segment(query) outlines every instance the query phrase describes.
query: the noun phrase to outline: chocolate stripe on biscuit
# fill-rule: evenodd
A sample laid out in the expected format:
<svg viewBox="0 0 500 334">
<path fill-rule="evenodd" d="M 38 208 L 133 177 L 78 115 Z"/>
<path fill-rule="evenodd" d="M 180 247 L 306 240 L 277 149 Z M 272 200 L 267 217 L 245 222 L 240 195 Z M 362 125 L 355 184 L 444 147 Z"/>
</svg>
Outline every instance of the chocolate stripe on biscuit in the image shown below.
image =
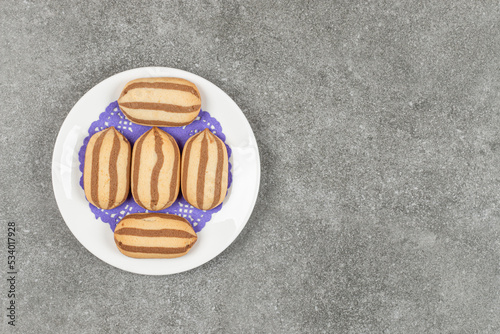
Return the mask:
<svg viewBox="0 0 500 334">
<path fill-rule="evenodd" d="M 173 201 L 177 198 L 173 198 L 176 196 L 176 188 L 177 190 L 179 185 L 178 182 L 179 164 L 180 154 L 178 146 L 173 137 L 169 136 L 169 138 L 173 146 L 174 150 L 174 158 L 173 167 L 170 185 L 170 194 L 169 198 L 168 203 L 173 203 Z"/>
<path fill-rule="evenodd" d="M 175 90 L 183 91 L 188 92 L 192 94 L 198 98 L 201 98 L 198 92 L 195 88 L 188 85 L 184 85 L 180 84 L 163 82 L 135 82 L 126 87 L 125 91 L 122 95 L 127 94 L 130 90 L 140 88 L 152 88 L 156 89 Z"/>
<path fill-rule="evenodd" d="M 121 108 L 121 110 L 129 120 L 133 122 L 138 124 L 151 126 L 170 127 L 175 127 L 187 125 L 191 123 L 192 123 L 192 121 L 182 122 L 172 122 L 156 120 L 155 121 L 145 120 L 139 119 L 131 116 L 123 110 Z"/>
<path fill-rule="evenodd" d="M 118 187 L 118 171 L 117 166 L 118 160 L 118 156 L 120 149 L 120 140 L 115 129 L 113 132 L 113 143 L 110 155 L 109 171 L 110 179 L 110 184 L 108 204 L 108 208 L 112 207 L 116 200 L 117 193 Z"/>
<path fill-rule="evenodd" d="M 107 129 L 98 137 L 94 145 L 92 153 L 92 157 L 91 180 L 91 197 L 92 201 L 96 206 L 100 206 L 98 195 L 99 169 L 99 157 L 102 144 L 105 136 L 109 129 Z"/>
<path fill-rule="evenodd" d="M 201 106 L 200 104 L 189 106 L 181 106 L 163 103 L 139 102 L 123 102 L 119 104 L 123 107 L 132 109 L 155 110 L 176 113 L 190 113 L 199 110 Z"/>
<path fill-rule="evenodd" d="M 119 248 L 125 251 L 139 253 L 148 253 L 148 254 L 152 253 L 159 254 L 179 254 L 187 252 L 191 247 L 189 244 L 184 247 L 154 247 L 134 246 L 123 244 L 120 240 L 119 242 L 115 237 L 115 241 Z"/>
<path fill-rule="evenodd" d="M 183 195 L 189 203 L 189 201 L 187 198 L 187 177 L 189 166 L 189 162 L 192 144 L 194 140 L 192 136 L 184 148 L 183 153 L 185 156 L 183 159 L 182 173 L 181 187 L 184 193 Z"/>
<path fill-rule="evenodd" d="M 141 220 L 145 218 L 150 218 L 155 217 L 153 218 L 168 219 L 183 222 L 191 226 L 191 225 L 185 218 L 178 216 L 174 214 L 151 213 L 150 213 L 134 213 L 126 216 L 127 219 L 137 219 Z"/>
<path fill-rule="evenodd" d="M 196 238 L 196 236 L 186 231 L 173 229 L 160 229 L 152 230 L 137 228 L 127 227 L 116 230 L 115 234 L 120 235 L 125 235 L 143 237 L 160 237 L 183 238 Z"/>
<path fill-rule="evenodd" d="M 142 207 L 144 207 L 143 203 L 140 200 L 138 194 L 138 184 L 140 163 L 140 159 L 142 148 L 143 143 L 146 137 L 145 135 L 142 135 L 136 143 L 135 146 L 135 153 L 133 167 L 133 179 L 132 190 L 133 196 L 138 205 Z"/>
<path fill-rule="evenodd" d="M 221 195 L 221 189 L 222 185 L 221 184 L 223 168 L 224 158 L 223 150 L 222 146 L 223 144 L 218 138 L 214 138 L 217 145 L 217 164 L 215 176 L 215 183 L 214 196 L 213 201 L 211 207 L 215 207 L 216 204 L 220 201 Z"/>
<path fill-rule="evenodd" d="M 159 196 L 159 183 L 158 185 L 159 176 L 164 160 L 163 150 L 162 149 L 163 141 L 159 132 L 158 128 L 154 127 L 153 129 L 155 144 L 155 151 L 157 158 L 157 160 L 152 170 L 151 179 L 151 208 L 155 209 L 158 204 Z"/>
<path fill-rule="evenodd" d="M 206 131 L 205 129 L 204 132 L 200 150 L 200 162 L 198 170 L 197 189 L 197 203 L 199 207 L 203 206 L 205 179 L 207 165 L 208 159 L 208 143 Z"/>
<path fill-rule="evenodd" d="M 127 151 L 126 155 L 128 158 L 126 174 L 126 184 L 125 189 L 124 196 L 120 202 L 121 203 L 123 203 L 127 198 L 129 193 L 130 183 L 131 163 L 131 146 L 126 138 L 122 135 L 121 137 L 124 145 Z"/>
</svg>

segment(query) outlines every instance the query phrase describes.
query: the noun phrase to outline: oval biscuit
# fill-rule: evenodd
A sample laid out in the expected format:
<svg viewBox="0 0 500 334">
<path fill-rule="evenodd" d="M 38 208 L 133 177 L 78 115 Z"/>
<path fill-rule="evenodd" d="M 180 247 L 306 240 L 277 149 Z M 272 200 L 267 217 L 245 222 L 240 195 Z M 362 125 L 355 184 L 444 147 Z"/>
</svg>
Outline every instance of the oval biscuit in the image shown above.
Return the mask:
<svg viewBox="0 0 500 334">
<path fill-rule="evenodd" d="M 191 137 L 185 144 L 182 156 L 181 171 L 181 187 L 184 198 L 194 207 L 204 210 L 209 210 L 219 205 L 224 199 L 226 195 L 228 182 L 228 156 L 226 147 L 224 142 L 207 129 Z"/>
<path fill-rule="evenodd" d="M 159 77 L 157 78 L 145 78 L 133 80 L 126 84 L 118 100 L 119 107 L 128 119 L 135 123 L 143 125 L 169 127 L 181 126 L 189 124 L 198 116 L 201 106 L 201 101 L 200 94 L 196 86 L 188 80 L 177 78 Z"/>
<path fill-rule="evenodd" d="M 135 258 L 173 258 L 183 256 L 190 250 L 197 240 L 197 236 L 191 225 L 186 219 L 176 215 L 157 213 L 138 213 L 125 216 L 116 226 L 114 234 L 114 240 L 120 252 L 127 256 Z"/>
<path fill-rule="evenodd" d="M 180 182 L 180 152 L 177 144 L 174 138 L 167 133 L 155 127 L 142 135 L 136 142 L 133 148 L 132 159 L 132 167 L 131 171 L 132 177 L 131 184 L 133 197 L 137 204 L 148 210 L 155 211 L 162 210 L 172 205 L 177 198 L 179 192 Z"/>
<path fill-rule="evenodd" d="M 120 205 L 125 201 L 129 194 L 130 174 L 131 146 L 127 139 L 119 132 L 114 127 L 110 127 L 93 135 L 90 139 L 86 148 L 83 177 L 85 194 L 88 201 L 97 207 L 103 209 L 112 209 Z"/>
</svg>

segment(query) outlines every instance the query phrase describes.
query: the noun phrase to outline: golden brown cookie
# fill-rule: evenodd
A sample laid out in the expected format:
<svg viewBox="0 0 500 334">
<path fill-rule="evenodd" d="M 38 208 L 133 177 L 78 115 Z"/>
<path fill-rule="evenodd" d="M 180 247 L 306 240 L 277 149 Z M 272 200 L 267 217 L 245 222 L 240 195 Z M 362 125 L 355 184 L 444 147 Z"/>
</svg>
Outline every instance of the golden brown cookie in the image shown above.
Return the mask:
<svg viewBox="0 0 500 334">
<path fill-rule="evenodd" d="M 86 149 L 83 175 L 84 177 L 84 189 L 86 197 L 90 203 L 102 209 L 112 209 L 118 206 L 124 202 L 128 196 L 129 190 L 131 150 L 130 142 L 119 132 L 114 127 L 110 127 L 93 135 L 90 139 Z"/>
<path fill-rule="evenodd" d="M 191 137 L 186 143 L 183 150 L 181 168 L 181 187 L 184 198 L 194 207 L 204 210 L 209 210 L 222 203 L 226 195 L 228 182 L 228 156 L 225 144 L 209 130 L 205 130 Z"/>
<path fill-rule="evenodd" d="M 171 258 L 183 256 L 190 250 L 197 240 L 197 236 L 189 222 L 184 218 L 172 214 L 152 213 L 136 213 L 125 216 L 117 225 L 114 234 L 114 240 L 120 252 L 127 256 L 135 258 Z"/>
<path fill-rule="evenodd" d="M 197 88 L 194 84 L 187 80 L 179 78 L 158 77 L 156 78 L 145 78 L 133 80 L 126 84 L 118 100 L 119 107 L 128 119 L 137 124 L 152 126 L 172 127 L 181 126 L 189 124 L 198 116 L 201 106 L 201 101 L 200 94 Z"/>
<path fill-rule="evenodd" d="M 131 183 L 133 199 L 142 207 L 148 210 L 155 211 L 162 210 L 172 205 L 177 198 L 179 192 L 180 182 L 180 152 L 177 144 L 174 138 L 167 133 L 155 127 L 142 135 L 136 142 L 133 148 L 131 173 L 132 177 Z"/>
</svg>

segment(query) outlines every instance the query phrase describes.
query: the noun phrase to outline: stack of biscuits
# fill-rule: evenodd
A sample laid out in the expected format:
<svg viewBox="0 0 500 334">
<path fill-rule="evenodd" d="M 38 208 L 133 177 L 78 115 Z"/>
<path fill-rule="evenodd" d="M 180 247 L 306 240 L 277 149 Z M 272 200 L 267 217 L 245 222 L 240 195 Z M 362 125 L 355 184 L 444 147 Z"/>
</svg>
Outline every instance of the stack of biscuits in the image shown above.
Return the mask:
<svg viewBox="0 0 500 334">
<path fill-rule="evenodd" d="M 197 86 L 183 78 L 139 78 L 126 84 L 118 100 L 119 107 L 128 119 L 135 123 L 153 127 L 137 140 L 132 149 L 127 139 L 112 126 L 93 135 L 90 139 L 86 150 L 83 177 L 84 189 L 87 200 L 96 207 L 106 210 L 115 208 L 123 203 L 127 198 L 131 187 L 133 198 L 139 206 L 150 211 L 164 210 L 173 204 L 177 198 L 180 190 L 188 203 L 201 210 L 210 210 L 222 203 L 226 195 L 228 183 L 228 154 L 224 142 L 207 129 L 194 135 L 187 141 L 181 154 L 176 141 L 172 136 L 157 127 L 185 126 L 195 120 L 201 110 L 201 98 Z M 170 258 L 185 255 L 197 240 L 197 236 L 189 222 L 184 218 L 174 215 L 158 213 L 138 213 L 126 216 L 117 225 L 115 231 L 115 242 L 119 250 L 125 255 L 136 258 Z"/>
</svg>

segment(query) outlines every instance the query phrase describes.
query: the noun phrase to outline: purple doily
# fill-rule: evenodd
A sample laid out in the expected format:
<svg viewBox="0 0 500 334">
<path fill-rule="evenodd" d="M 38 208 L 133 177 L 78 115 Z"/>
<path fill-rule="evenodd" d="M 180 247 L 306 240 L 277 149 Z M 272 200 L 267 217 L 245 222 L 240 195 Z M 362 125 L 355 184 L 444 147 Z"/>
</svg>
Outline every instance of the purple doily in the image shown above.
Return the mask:
<svg viewBox="0 0 500 334">
<path fill-rule="evenodd" d="M 83 190 L 83 174 L 85 154 L 88 142 L 91 136 L 100 131 L 109 127 L 113 126 L 127 138 L 132 146 L 140 136 L 152 127 L 139 125 L 131 122 L 125 117 L 119 108 L 117 101 L 113 101 L 99 116 L 99 120 L 93 122 L 88 130 L 89 134 L 85 139 L 79 153 L 80 170 L 82 173 L 80 180 L 80 185 Z M 170 134 L 176 141 L 181 151 L 186 141 L 193 135 L 207 128 L 210 130 L 225 143 L 226 138 L 222 131 L 220 123 L 207 112 L 201 110 L 198 117 L 191 124 L 181 127 L 161 127 L 162 130 Z M 211 218 L 211 215 L 221 210 L 223 203 L 211 210 L 200 210 L 190 205 L 180 194 L 177 199 L 169 208 L 156 212 L 175 214 L 186 218 L 191 224 L 196 233 L 201 231 L 205 225 Z M 103 222 L 108 223 L 113 231 L 120 220 L 125 216 L 132 213 L 151 212 L 137 205 L 130 193 L 127 200 L 121 205 L 116 208 L 109 210 L 100 209 L 89 203 L 89 207 L 94 214 L 96 218 L 100 218 Z M 229 163 L 228 187 L 229 188 L 232 181 L 231 164 Z M 227 144 L 228 158 L 231 156 L 231 150 Z"/>
</svg>

